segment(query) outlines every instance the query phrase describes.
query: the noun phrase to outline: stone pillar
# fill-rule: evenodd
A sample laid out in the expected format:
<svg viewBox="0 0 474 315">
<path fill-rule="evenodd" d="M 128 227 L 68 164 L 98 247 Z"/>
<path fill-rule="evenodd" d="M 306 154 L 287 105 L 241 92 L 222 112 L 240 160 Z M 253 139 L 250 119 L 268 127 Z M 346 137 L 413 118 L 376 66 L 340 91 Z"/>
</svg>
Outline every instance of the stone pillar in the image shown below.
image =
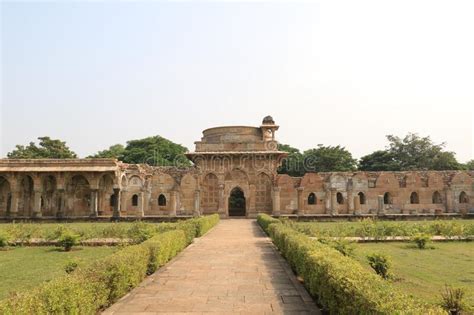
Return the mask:
<svg viewBox="0 0 474 315">
<path fill-rule="evenodd" d="M 360 197 L 357 195 L 353 197 L 354 210 L 354 214 L 356 215 L 360 215 L 361 214 L 361 210 Z"/>
<path fill-rule="evenodd" d="M 142 191 L 140 191 L 138 195 L 138 202 L 137 213 L 137 217 L 142 218 L 144 215 L 144 192 Z"/>
<path fill-rule="evenodd" d="M 221 216 L 225 216 L 225 209 L 224 190 L 224 184 L 219 184 L 218 187 L 218 197 L 219 195 L 218 202 L 218 212 L 220 215 Z"/>
<path fill-rule="evenodd" d="M 66 205 L 65 194 L 65 190 L 63 189 L 58 189 L 58 203 L 57 208 L 56 217 L 60 218 L 64 217 L 65 205 Z"/>
<path fill-rule="evenodd" d="M 194 197 L 194 210 L 193 215 L 196 216 L 200 216 L 200 190 L 195 190 Z"/>
<path fill-rule="evenodd" d="M 445 198 L 446 212 L 456 212 L 456 208 L 455 202 L 453 199 L 453 192 L 451 188 L 446 188 L 445 191 Z"/>
<path fill-rule="evenodd" d="M 326 189 L 325 194 L 325 201 L 324 199 L 325 205 L 325 212 L 326 214 L 330 214 L 331 212 L 331 193 L 329 189 Z"/>
<path fill-rule="evenodd" d="M 115 202 L 113 206 L 113 213 L 112 217 L 115 218 L 119 218 L 121 215 L 120 210 L 121 212 L 121 206 L 120 208 L 121 200 L 121 191 L 119 188 L 115 188 L 113 189 L 115 198 Z"/>
<path fill-rule="evenodd" d="M 170 204 L 171 210 L 169 214 L 172 217 L 176 217 L 177 213 L 177 192 L 173 190 L 170 194 Z"/>
<path fill-rule="evenodd" d="M 128 199 L 128 194 L 126 190 L 122 188 L 120 196 L 121 197 L 120 206 L 120 212 L 121 216 L 124 212 L 127 212 L 127 208 L 128 202 L 127 197 Z"/>
<path fill-rule="evenodd" d="M 351 189 L 349 189 L 347 193 L 348 209 L 348 213 L 353 214 L 354 212 L 354 203 L 353 190 Z"/>
<path fill-rule="evenodd" d="M 278 216 L 281 214 L 280 210 L 280 194 L 281 188 L 279 187 L 273 187 L 273 204 L 272 215 L 277 216 Z"/>
<path fill-rule="evenodd" d="M 90 209 L 90 217 L 97 217 L 98 215 L 98 190 L 96 189 L 92 190 L 91 190 Z"/>
<path fill-rule="evenodd" d="M 42 192 L 38 190 L 35 190 L 34 193 L 34 198 L 33 213 L 33 217 L 37 218 L 42 216 L 41 206 Z"/>
<path fill-rule="evenodd" d="M 250 185 L 249 188 L 250 190 L 248 198 L 249 198 L 249 205 L 248 214 L 252 215 L 256 215 L 257 210 L 256 209 L 256 186 L 254 185 Z"/>
<path fill-rule="evenodd" d="M 384 197 L 383 195 L 378 195 L 377 198 L 378 202 L 377 207 L 377 212 L 379 215 L 383 215 L 385 214 L 385 210 Z"/>
<path fill-rule="evenodd" d="M 338 213 L 337 208 L 337 192 L 336 188 L 331 188 L 330 190 L 331 200 L 330 198 L 331 202 L 330 211 L 331 215 L 335 215 Z"/>
<path fill-rule="evenodd" d="M 18 208 L 20 193 L 19 191 L 12 191 L 11 194 L 12 192 L 11 206 L 9 216 L 13 218 L 17 216 L 18 214 Z"/>
<path fill-rule="evenodd" d="M 299 216 L 304 215 L 304 200 L 303 196 L 304 188 L 302 187 L 298 187 L 297 190 L 297 215 Z"/>
</svg>

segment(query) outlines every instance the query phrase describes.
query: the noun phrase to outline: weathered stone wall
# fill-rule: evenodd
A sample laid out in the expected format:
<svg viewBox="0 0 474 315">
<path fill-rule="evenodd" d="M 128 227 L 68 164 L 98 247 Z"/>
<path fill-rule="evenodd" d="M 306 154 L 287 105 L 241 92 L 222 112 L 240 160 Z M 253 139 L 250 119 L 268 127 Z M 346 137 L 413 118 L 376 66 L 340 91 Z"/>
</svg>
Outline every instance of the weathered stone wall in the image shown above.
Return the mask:
<svg viewBox="0 0 474 315">
<path fill-rule="evenodd" d="M 231 215 L 230 204 L 235 192 L 239 193 L 239 204 L 243 205 L 246 217 L 255 217 L 259 213 L 279 215 L 321 216 L 379 214 L 461 214 L 474 213 L 474 172 L 462 171 L 309 173 L 300 178 L 277 174 L 277 169 L 286 153 L 277 150 L 275 132 L 279 128 L 268 115 L 259 127 L 232 126 L 212 128 L 204 131 L 201 141 L 196 142 L 196 151 L 187 155 L 195 166 L 187 168 L 165 167 L 155 167 L 122 163 L 112 159 L 26 160 L 0 160 L 0 217 L 17 218 L 62 217 L 72 218 L 95 217 L 140 217 L 193 215 L 219 213 L 223 218 Z"/>
</svg>

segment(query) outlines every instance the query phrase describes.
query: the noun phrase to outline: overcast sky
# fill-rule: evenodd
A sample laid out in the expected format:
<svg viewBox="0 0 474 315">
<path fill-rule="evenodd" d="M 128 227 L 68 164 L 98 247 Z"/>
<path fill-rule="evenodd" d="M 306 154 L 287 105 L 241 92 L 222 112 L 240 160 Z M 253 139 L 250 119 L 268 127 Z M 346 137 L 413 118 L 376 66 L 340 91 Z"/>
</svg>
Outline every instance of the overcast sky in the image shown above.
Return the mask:
<svg viewBox="0 0 474 315">
<path fill-rule="evenodd" d="M 259 125 L 264 115 L 272 115 L 279 125 L 278 140 L 304 150 L 320 144 L 345 146 L 356 158 L 387 146 L 386 134 L 403 136 L 409 131 L 431 136 L 435 142 L 447 142 L 447 150 L 455 151 L 461 163 L 473 158 L 474 72 L 474 1 L 380 1 L 354 1 L 229 3 L 140 1 L 134 2 L 102 1 L 23 2 L 2 0 L 1 5 L 1 137 L 0 154 L 3 158 L 17 144 L 24 144 L 46 135 L 65 140 L 72 149 L 83 157 L 114 144 L 152 135 L 160 135 L 192 149 L 194 141 L 199 140 L 203 129 L 221 125 Z"/>
</svg>

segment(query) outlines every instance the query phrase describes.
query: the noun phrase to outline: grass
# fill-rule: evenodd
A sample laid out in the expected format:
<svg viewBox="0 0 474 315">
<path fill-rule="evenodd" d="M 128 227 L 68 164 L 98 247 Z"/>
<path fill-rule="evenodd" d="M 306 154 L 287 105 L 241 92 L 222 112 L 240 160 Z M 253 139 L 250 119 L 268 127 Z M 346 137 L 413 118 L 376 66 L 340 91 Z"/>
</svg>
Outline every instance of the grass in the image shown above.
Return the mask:
<svg viewBox="0 0 474 315">
<path fill-rule="evenodd" d="M 426 233 L 432 235 L 440 235 L 449 237 L 456 236 L 465 236 L 474 235 L 474 220 L 461 220 L 457 219 L 451 220 L 429 220 L 407 221 L 388 221 L 369 219 L 363 219 L 363 220 L 351 222 L 287 222 L 297 230 L 310 236 L 319 237 L 323 236 L 336 237 L 352 236 L 365 237 L 374 237 L 381 238 L 389 236 L 410 236 L 417 233 Z"/>
<path fill-rule="evenodd" d="M 5 233 L 15 240 L 28 240 L 34 238 L 51 239 L 57 239 L 61 230 L 66 229 L 70 230 L 74 233 L 80 235 L 82 240 L 97 238 L 130 238 L 134 239 L 140 231 L 147 230 L 152 234 L 164 231 L 173 227 L 176 223 L 156 223 L 134 222 L 103 223 L 101 222 L 82 222 L 80 223 L 8 223 L 0 224 L 0 231 Z"/>
<path fill-rule="evenodd" d="M 474 309 L 474 242 L 447 242 L 445 243 L 432 243 L 428 245 L 435 248 L 433 249 L 418 250 L 413 244 L 407 243 L 362 243 L 356 244 L 355 258 L 363 264 L 367 268 L 371 270 L 366 257 L 368 253 L 379 252 L 384 253 L 391 257 L 392 263 L 392 271 L 395 278 L 392 283 L 406 293 L 407 293 L 431 303 L 439 303 L 441 299 L 440 293 L 444 288 L 445 283 L 457 287 L 464 287 L 466 292 L 466 301 L 469 306 Z"/>
<path fill-rule="evenodd" d="M 17 247 L 0 251 L 0 300 L 8 296 L 9 292 L 28 290 L 42 283 L 60 275 L 66 274 L 64 268 L 67 262 L 73 260 L 78 261 L 80 266 L 86 264 L 96 259 L 100 259 L 113 253 L 118 248 L 108 247 L 78 247 L 69 252 L 64 252 L 55 247 Z"/>
</svg>

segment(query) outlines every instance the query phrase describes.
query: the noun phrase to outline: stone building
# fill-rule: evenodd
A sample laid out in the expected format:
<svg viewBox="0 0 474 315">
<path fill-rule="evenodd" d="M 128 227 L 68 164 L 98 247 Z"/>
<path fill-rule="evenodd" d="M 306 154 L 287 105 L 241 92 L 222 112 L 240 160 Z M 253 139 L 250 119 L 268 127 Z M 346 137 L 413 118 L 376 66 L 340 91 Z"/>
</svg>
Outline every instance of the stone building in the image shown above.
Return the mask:
<svg viewBox="0 0 474 315">
<path fill-rule="evenodd" d="M 152 217 L 171 217 L 218 213 L 223 217 L 234 216 L 254 217 L 259 213 L 282 215 L 346 217 L 372 215 L 410 216 L 415 215 L 437 215 L 454 216 L 474 213 L 474 173 L 466 171 L 371 172 L 306 173 L 303 177 L 293 177 L 277 174 L 277 168 L 288 154 L 278 150 L 275 135 L 278 127 L 270 116 L 264 118 L 261 127 L 234 126 L 205 129 L 201 141 L 196 142 L 195 151 L 186 155 L 195 165 L 188 168 L 166 167 L 154 167 L 143 164 L 127 164 L 111 159 L 21 160 L 0 159 L 0 218 L 13 219 L 29 218 Z"/>
</svg>

